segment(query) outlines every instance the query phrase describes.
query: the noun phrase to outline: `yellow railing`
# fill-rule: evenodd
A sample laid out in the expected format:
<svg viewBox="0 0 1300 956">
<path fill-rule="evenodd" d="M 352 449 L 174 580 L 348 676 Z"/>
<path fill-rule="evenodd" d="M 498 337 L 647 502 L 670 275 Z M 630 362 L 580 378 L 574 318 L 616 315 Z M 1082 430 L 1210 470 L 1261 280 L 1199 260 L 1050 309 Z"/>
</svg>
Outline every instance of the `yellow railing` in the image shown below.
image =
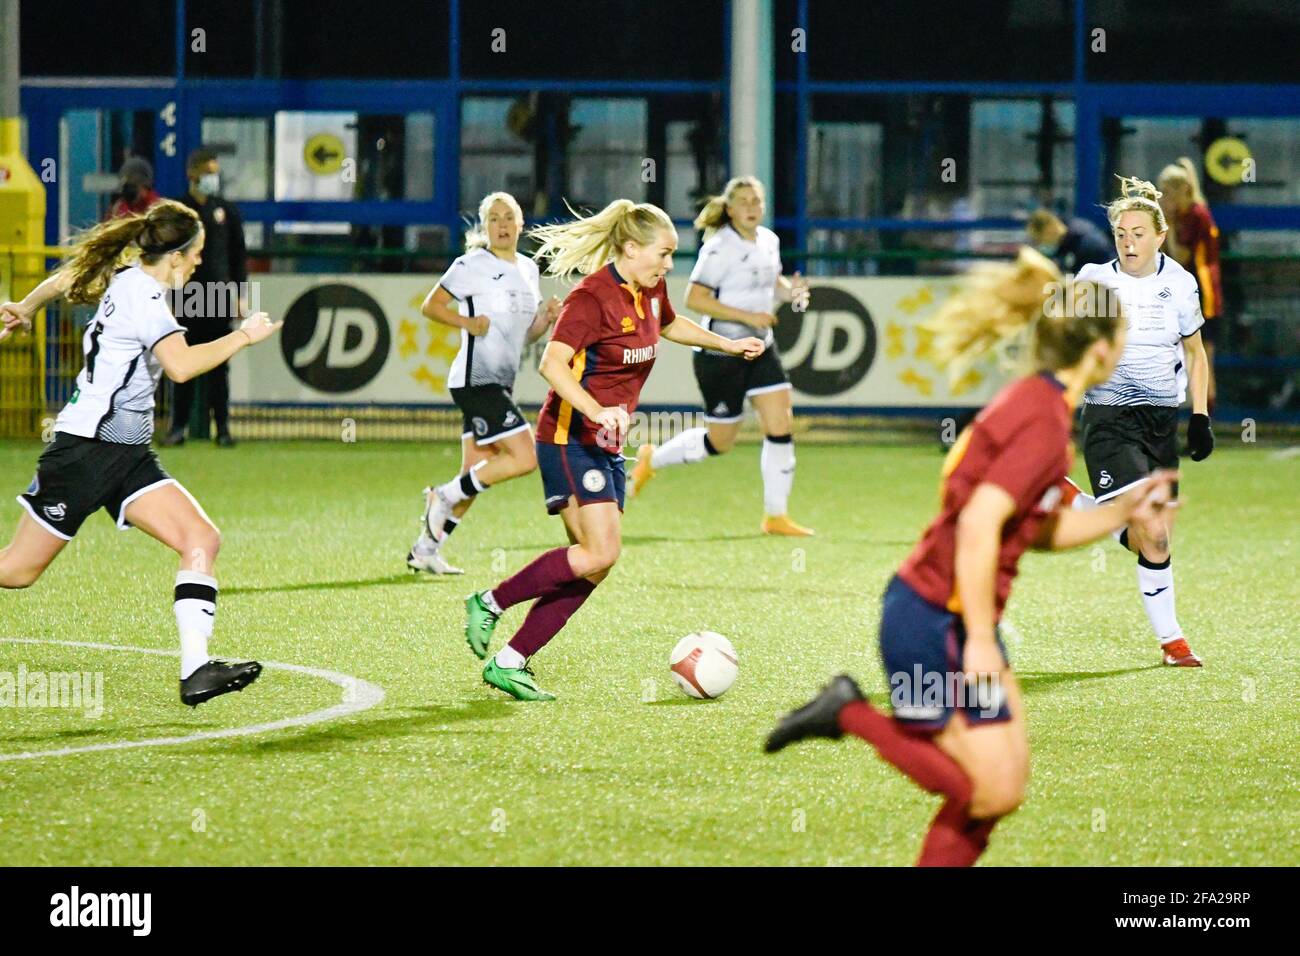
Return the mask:
<svg viewBox="0 0 1300 956">
<path fill-rule="evenodd" d="M 63 331 L 51 337 L 47 314 L 43 309 L 37 316 L 30 334 L 17 333 L 0 343 L 0 438 L 34 438 L 42 435 L 45 420 L 49 418 L 46 397 L 47 358 L 51 347 L 62 350 L 67 347 Z M 47 246 L 0 246 L 0 301 L 17 300 L 41 282 L 48 273 L 51 261 L 61 257 L 66 250 Z"/>
</svg>

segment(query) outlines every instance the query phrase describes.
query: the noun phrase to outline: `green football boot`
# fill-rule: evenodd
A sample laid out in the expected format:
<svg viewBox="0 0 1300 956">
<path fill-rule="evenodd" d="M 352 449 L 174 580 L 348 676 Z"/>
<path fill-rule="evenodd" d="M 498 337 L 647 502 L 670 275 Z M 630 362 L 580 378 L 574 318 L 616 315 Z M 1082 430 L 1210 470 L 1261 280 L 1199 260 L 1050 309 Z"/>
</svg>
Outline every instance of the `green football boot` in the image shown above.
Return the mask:
<svg viewBox="0 0 1300 956">
<path fill-rule="evenodd" d="M 467 597 L 465 602 L 467 617 L 465 628 L 466 640 L 474 654 L 481 660 L 487 656 L 489 647 L 499 616 L 488 608 L 482 599 L 483 592 L 476 592 Z"/>
<path fill-rule="evenodd" d="M 498 689 L 521 701 L 547 701 L 556 700 L 555 696 L 542 690 L 537 686 L 532 671 L 526 667 L 520 668 L 504 668 L 498 665 L 493 657 L 487 664 L 482 675 L 485 683 Z"/>
</svg>

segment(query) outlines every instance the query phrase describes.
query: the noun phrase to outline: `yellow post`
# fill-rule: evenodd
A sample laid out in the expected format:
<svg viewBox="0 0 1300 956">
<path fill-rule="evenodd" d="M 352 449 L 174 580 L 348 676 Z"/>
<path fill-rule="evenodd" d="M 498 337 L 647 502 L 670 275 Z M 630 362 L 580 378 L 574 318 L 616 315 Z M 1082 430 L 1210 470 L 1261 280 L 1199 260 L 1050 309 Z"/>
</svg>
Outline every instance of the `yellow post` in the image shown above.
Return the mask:
<svg viewBox="0 0 1300 956">
<path fill-rule="evenodd" d="M 9 247 L 0 274 L 7 282 L 7 288 L 0 289 L 7 298 L 16 299 L 24 295 L 45 277 L 44 227 L 46 202 L 44 185 L 20 151 L 20 120 L 16 117 L 0 117 L 0 247 Z M 44 402 L 45 318 L 43 313 L 38 317 L 32 338 L 13 336 L 0 346 L 0 437 L 33 437 L 40 434 Z"/>
</svg>

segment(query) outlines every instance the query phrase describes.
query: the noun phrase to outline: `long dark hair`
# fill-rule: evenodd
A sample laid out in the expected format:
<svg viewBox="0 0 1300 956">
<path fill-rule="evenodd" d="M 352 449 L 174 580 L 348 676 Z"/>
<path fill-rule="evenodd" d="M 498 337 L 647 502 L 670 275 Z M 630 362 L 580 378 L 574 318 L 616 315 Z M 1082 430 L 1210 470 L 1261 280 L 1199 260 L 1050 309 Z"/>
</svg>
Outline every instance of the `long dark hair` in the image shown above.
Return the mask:
<svg viewBox="0 0 1300 956">
<path fill-rule="evenodd" d="M 72 275 L 72 283 L 64 298 L 73 303 L 93 304 L 101 299 L 115 270 L 138 249 L 140 261 L 151 265 L 168 253 L 187 248 L 202 230 L 201 220 L 192 209 L 176 201 L 162 200 L 143 213 L 125 216 L 102 223 L 83 232 L 73 241 L 70 253 L 60 269 Z"/>
</svg>

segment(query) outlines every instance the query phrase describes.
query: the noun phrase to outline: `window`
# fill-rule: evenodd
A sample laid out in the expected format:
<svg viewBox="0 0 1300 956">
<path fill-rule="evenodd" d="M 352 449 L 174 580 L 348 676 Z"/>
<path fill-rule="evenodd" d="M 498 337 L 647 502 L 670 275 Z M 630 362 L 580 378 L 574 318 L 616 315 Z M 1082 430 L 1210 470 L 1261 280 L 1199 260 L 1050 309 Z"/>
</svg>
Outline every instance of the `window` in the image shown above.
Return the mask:
<svg viewBox="0 0 1300 956">
<path fill-rule="evenodd" d="M 536 208 L 533 140 L 537 124 L 536 97 L 466 97 L 461 104 L 460 205 L 462 212 L 474 213 L 482 197 L 494 191 L 503 190 L 515 196 L 527 217 L 534 214 Z"/>
<path fill-rule="evenodd" d="M 1226 120 L 1226 134 L 1243 139 L 1249 148 L 1254 165 L 1254 181 L 1224 188 L 1229 202 L 1253 205 L 1300 205 L 1300 118 L 1249 118 Z M 1218 183 L 1210 175 L 1206 184 L 1213 194 Z"/>
<path fill-rule="evenodd" d="M 1073 195 L 1074 165 L 1073 147 L 1074 109 L 1071 102 L 1024 98 L 973 99 L 965 95 L 914 94 L 895 96 L 865 95 L 816 95 L 811 98 L 811 120 L 808 131 L 807 212 L 813 218 L 892 218 L 945 220 L 1007 217 L 1044 203 L 1068 205 Z"/>
<path fill-rule="evenodd" d="M 265 201 L 270 195 L 270 121 L 264 117 L 216 117 L 204 116 L 201 126 L 203 145 L 217 152 L 221 172 L 222 196 L 233 201 Z"/>
<path fill-rule="evenodd" d="M 569 175 L 565 196 L 571 205 L 599 209 L 617 197 L 640 201 L 646 200 L 648 176 L 667 175 L 667 169 L 661 170 L 652 165 L 661 162 L 647 155 L 647 105 L 644 99 L 603 99 L 573 98 L 568 116 L 572 133 L 568 154 Z"/>
</svg>

